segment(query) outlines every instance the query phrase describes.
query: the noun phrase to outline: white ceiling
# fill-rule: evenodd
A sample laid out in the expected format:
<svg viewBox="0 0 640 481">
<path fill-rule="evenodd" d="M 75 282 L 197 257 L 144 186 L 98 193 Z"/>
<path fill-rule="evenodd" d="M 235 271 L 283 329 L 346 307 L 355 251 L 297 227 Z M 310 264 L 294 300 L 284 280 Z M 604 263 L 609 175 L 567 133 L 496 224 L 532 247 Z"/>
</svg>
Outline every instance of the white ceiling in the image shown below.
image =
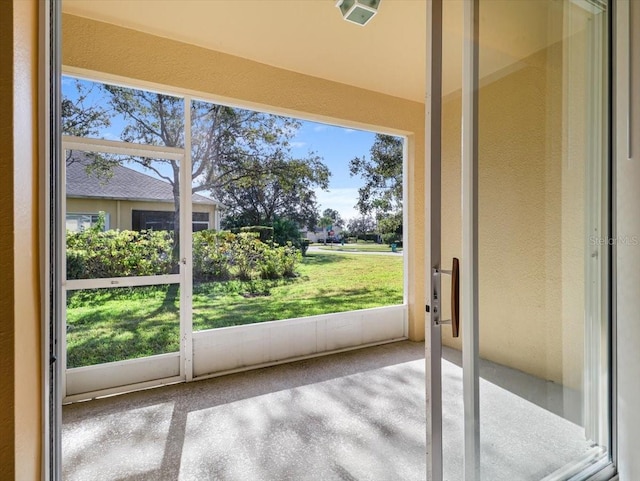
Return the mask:
<svg viewBox="0 0 640 481">
<path fill-rule="evenodd" d="M 285 69 L 356 86 L 416 101 L 423 101 L 425 89 L 426 0 L 382 0 L 377 15 L 364 27 L 344 22 L 333 0 L 62 0 L 64 12 L 126 27 L 242 57 Z M 537 0 L 484 0 L 481 4 L 481 70 L 487 73 L 501 69 L 542 48 L 549 43 L 549 6 L 558 2 Z M 462 31 L 462 0 L 444 0 L 444 78 L 445 92 L 450 92 L 460 87 Z"/>
</svg>

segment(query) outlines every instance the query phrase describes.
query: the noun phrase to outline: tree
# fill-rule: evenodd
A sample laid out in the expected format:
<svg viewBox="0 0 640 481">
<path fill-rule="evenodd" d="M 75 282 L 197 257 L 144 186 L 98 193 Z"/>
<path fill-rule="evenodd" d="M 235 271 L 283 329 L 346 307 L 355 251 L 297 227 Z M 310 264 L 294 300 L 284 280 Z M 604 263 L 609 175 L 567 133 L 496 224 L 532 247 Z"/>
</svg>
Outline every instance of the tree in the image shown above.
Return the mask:
<svg viewBox="0 0 640 481">
<path fill-rule="evenodd" d="M 378 215 L 378 230 L 382 237 L 383 242 L 390 244 L 402 240 L 403 230 L 403 220 L 402 211 L 394 213 L 386 213 Z"/>
<path fill-rule="evenodd" d="M 319 227 L 321 227 L 324 234 L 324 243 L 326 244 L 328 232 L 329 228 L 333 225 L 333 219 L 327 215 L 323 215 L 320 219 L 318 223 Z"/>
<path fill-rule="evenodd" d="M 318 156 L 310 156 L 304 159 L 291 158 L 284 152 L 275 152 L 263 157 L 240 155 L 236 157 L 234 168 L 220 174 L 217 179 L 219 185 L 213 184 L 212 189 L 217 199 L 227 206 L 229 223 L 240 225 L 271 225 L 278 218 L 285 218 L 303 226 L 312 226 L 317 222 L 318 210 L 315 195 L 315 188 L 327 189 L 330 172 Z"/>
<path fill-rule="evenodd" d="M 368 233 L 373 233 L 376 227 L 376 223 L 373 217 L 369 216 L 363 216 L 356 218 L 350 219 L 347 225 L 347 227 L 351 234 L 360 235 L 364 235 Z"/>
<path fill-rule="evenodd" d="M 66 96 L 61 100 L 61 124 L 64 135 L 79 137 L 93 137 L 98 136 L 101 130 L 107 128 L 111 125 L 111 119 L 108 111 L 102 106 L 89 105 L 89 97 L 95 94 L 96 87 L 87 85 L 76 80 L 73 85 L 74 91 L 73 98 Z M 109 159 L 112 156 L 90 152 L 83 155 L 83 160 L 87 158 L 91 161 L 86 167 L 89 174 L 93 174 L 101 178 L 109 179 L 113 162 Z M 76 162 L 79 157 L 72 151 L 66 151 L 66 165 Z"/>
<path fill-rule="evenodd" d="M 376 134 L 375 140 L 370 150 L 370 160 L 364 156 L 352 159 L 349 164 L 351 176 L 361 176 L 365 183 L 359 190 L 359 195 L 356 207 L 363 216 L 374 214 L 378 222 L 378 228 L 381 234 L 388 234 L 402 232 L 403 166 L 403 142 L 402 138 L 381 134 Z"/>
<path fill-rule="evenodd" d="M 327 218 L 331 220 L 331 223 L 328 225 L 333 225 L 333 226 L 342 228 L 344 225 L 344 221 L 341 217 L 338 211 L 333 209 L 328 208 L 323 211 L 322 216 Z"/>
<path fill-rule="evenodd" d="M 287 245 L 290 241 L 295 247 L 300 247 L 301 243 L 301 239 L 300 230 L 298 224 L 289 219 L 281 218 L 276 218 L 272 224 L 273 230 L 273 238 L 274 242 L 282 246 Z"/>
<path fill-rule="evenodd" d="M 110 126 L 111 122 L 110 116 L 104 107 L 87 105 L 87 98 L 92 94 L 95 87 L 89 87 L 78 81 L 74 81 L 74 99 L 66 96 L 61 100 L 62 130 L 65 135 L 80 137 L 89 137 L 98 135 L 101 129 L 105 128 Z"/>
<path fill-rule="evenodd" d="M 330 173 L 321 158 L 311 153 L 305 158 L 293 158 L 289 143 L 300 125 L 298 120 L 199 101 L 191 103 L 191 193 L 210 193 L 229 208 L 229 218 L 243 225 L 271 224 L 278 215 L 303 224 L 314 223 L 318 218 L 315 189 L 327 189 Z M 157 93 L 102 84 L 102 90 L 115 117 L 122 118 L 125 124 L 120 139 L 128 142 L 175 147 L 184 147 L 184 99 Z M 128 159 L 139 164 L 172 186 L 177 220 L 180 208 L 179 183 L 179 160 L 155 160 L 133 157 Z M 99 129 L 103 126 L 90 116 L 86 118 L 86 129 Z"/>
</svg>

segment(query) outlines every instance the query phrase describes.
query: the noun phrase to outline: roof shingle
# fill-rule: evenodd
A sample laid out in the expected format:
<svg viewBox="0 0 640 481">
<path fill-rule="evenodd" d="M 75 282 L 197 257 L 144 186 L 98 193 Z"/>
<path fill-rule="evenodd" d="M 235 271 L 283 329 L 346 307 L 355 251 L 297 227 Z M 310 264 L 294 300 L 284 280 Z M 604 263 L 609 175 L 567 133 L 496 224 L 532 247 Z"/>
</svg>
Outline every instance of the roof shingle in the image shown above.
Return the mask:
<svg viewBox="0 0 640 481">
<path fill-rule="evenodd" d="M 164 202 L 173 202 L 173 188 L 168 182 L 155 178 L 147 174 L 116 163 L 112 168 L 110 177 L 102 177 L 86 170 L 91 161 L 83 152 L 73 151 L 71 161 L 66 164 L 66 196 L 72 198 L 98 198 L 124 200 L 134 200 Z M 192 198 L 194 203 L 201 204 L 220 204 L 214 200 L 199 194 L 193 194 Z"/>
</svg>

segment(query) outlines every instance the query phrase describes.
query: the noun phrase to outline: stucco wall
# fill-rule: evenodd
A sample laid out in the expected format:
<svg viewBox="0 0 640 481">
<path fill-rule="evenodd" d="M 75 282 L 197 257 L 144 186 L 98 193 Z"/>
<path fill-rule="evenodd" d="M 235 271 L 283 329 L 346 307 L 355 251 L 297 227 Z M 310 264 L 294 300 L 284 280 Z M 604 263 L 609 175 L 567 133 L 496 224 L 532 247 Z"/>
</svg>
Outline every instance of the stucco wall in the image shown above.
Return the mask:
<svg viewBox="0 0 640 481">
<path fill-rule="evenodd" d="M 152 202 L 100 199 L 89 199 L 67 198 L 67 213 L 83 213 L 81 214 L 96 213 L 103 211 L 109 215 L 109 229 L 132 230 L 132 210 L 163 211 L 171 212 L 175 209 L 172 203 Z M 192 204 L 192 212 L 209 212 L 209 224 L 211 229 L 216 228 L 215 205 Z"/>
<path fill-rule="evenodd" d="M 411 258 L 408 274 L 409 335 L 412 340 L 424 339 L 424 242 L 421 233 L 424 228 L 424 108 L 422 104 L 280 69 L 244 59 L 128 29 L 67 14 L 63 16 L 63 62 L 68 70 L 78 72 L 99 72 L 113 76 L 168 86 L 183 92 L 204 94 L 214 100 L 226 101 L 240 106 L 259 108 L 318 121 L 335 122 L 346 125 L 408 136 L 409 165 L 407 174 L 409 179 L 408 194 L 409 236 L 408 251 Z"/>
<path fill-rule="evenodd" d="M 0 178 L 0 317 L 0 406 L 0 479 L 34 480 L 40 478 L 41 466 L 41 386 L 41 347 L 39 309 L 37 168 L 38 156 L 37 90 L 38 20 L 38 3 L 34 0 L 0 2 L 0 112 L 0 161 L 4 174 Z"/>
<path fill-rule="evenodd" d="M 578 108 L 567 117 L 569 99 L 563 97 L 563 69 L 562 44 L 556 44 L 524 60 L 518 68 L 495 73 L 481 81 L 479 103 L 479 216 L 480 356 L 486 359 L 579 389 L 582 382 L 584 318 L 584 274 L 583 171 L 584 151 L 577 147 L 584 143 L 584 111 Z M 443 143 L 442 260 L 446 269 L 452 257 L 461 255 L 460 158 L 461 96 L 456 92 L 446 97 L 443 106 Z M 460 339 L 451 338 L 449 328 L 443 328 L 443 343 L 460 349 Z M 584 94 L 584 84 L 571 85 L 573 98 Z M 443 299 L 449 298 L 446 286 Z M 562 129 L 570 123 L 571 129 Z"/>
</svg>

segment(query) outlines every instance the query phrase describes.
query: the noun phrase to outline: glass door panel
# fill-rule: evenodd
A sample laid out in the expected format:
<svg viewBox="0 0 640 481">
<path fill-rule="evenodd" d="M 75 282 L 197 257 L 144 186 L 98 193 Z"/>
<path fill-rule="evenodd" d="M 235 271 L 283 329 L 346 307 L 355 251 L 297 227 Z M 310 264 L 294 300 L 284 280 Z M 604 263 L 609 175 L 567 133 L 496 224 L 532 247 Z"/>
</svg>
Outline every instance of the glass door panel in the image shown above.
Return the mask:
<svg viewBox="0 0 640 481">
<path fill-rule="evenodd" d="M 602 247 L 606 231 L 607 191 L 607 15 L 606 2 L 538 0 L 506 1 L 483 0 L 479 4 L 478 177 L 478 237 L 480 445 L 481 480 L 516 480 L 567 479 L 601 459 L 607 459 L 608 429 L 608 383 L 606 249 Z"/>
</svg>

